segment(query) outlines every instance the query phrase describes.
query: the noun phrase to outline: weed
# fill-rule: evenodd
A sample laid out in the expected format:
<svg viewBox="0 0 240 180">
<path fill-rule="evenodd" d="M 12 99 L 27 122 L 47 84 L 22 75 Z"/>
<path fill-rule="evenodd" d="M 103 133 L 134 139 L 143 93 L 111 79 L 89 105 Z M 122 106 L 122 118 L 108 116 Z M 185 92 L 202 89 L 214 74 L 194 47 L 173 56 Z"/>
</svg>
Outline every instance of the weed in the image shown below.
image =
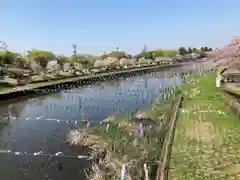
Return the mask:
<svg viewBox="0 0 240 180">
<path fill-rule="evenodd" d="M 182 87 L 184 92 L 184 101 L 183 105 L 184 111 L 181 112 L 177 122 L 171 156 L 169 172 L 169 179 L 176 180 L 183 180 L 198 179 L 205 180 L 240 179 L 240 172 L 239 168 L 240 158 L 239 154 L 240 148 L 240 125 L 239 121 L 221 99 L 222 94 L 221 89 L 215 87 L 215 73 L 211 72 L 200 77 L 190 83 L 189 82 Z"/>
<path fill-rule="evenodd" d="M 126 164 L 126 174 L 125 179 L 130 180 L 137 180 L 145 178 L 143 168 L 144 163 L 148 164 L 149 171 L 151 171 L 150 176 L 151 177 L 155 176 L 155 170 L 159 160 L 165 135 L 168 129 L 169 121 L 168 121 L 172 114 L 172 110 L 179 94 L 179 89 L 175 87 L 166 91 L 163 97 L 163 100 L 159 100 L 151 107 L 140 112 L 144 114 L 144 118 L 138 119 L 136 116 L 132 117 L 128 115 L 116 117 L 112 116 L 108 118 L 101 125 L 96 127 L 86 128 L 79 130 L 78 133 L 70 134 L 69 139 L 72 144 L 90 149 L 90 157 L 94 162 L 93 168 L 87 172 L 88 178 L 92 180 L 101 179 L 111 180 L 114 179 L 120 179 L 122 164 Z M 140 134 L 140 123 L 143 127 L 143 132 L 142 137 Z M 106 124 L 109 124 L 109 129 L 106 128 Z"/>
</svg>

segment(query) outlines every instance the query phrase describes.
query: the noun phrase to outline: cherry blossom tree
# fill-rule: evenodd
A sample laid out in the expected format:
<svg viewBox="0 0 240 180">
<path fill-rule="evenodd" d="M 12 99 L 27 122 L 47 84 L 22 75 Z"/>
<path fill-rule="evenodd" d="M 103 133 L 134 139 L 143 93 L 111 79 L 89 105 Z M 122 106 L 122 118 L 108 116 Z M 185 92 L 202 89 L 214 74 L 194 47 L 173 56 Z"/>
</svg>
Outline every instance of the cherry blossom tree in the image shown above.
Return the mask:
<svg viewBox="0 0 240 180">
<path fill-rule="evenodd" d="M 236 37 L 235 35 L 228 45 L 220 49 L 217 49 L 216 52 L 216 62 L 217 62 L 219 66 L 225 66 L 239 68 L 240 70 L 240 37 Z"/>
<path fill-rule="evenodd" d="M 100 68 L 104 67 L 104 64 L 102 60 L 96 60 L 94 64 L 94 68 Z"/>
</svg>

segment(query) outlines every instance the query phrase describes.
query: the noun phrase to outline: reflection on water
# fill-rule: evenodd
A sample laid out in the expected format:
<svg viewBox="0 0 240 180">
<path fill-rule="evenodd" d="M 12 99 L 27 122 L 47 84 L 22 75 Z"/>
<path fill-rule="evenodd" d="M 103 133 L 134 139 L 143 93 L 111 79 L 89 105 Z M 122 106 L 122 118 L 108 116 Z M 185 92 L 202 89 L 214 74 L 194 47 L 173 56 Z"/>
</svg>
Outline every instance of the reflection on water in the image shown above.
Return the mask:
<svg viewBox="0 0 240 180">
<path fill-rule="evenodd" d="M 73 124 L 59 123 L 55 121 L 46 121 L 42 120 L 34 121 L 27 121 L 26 118 L 30 117 L 35 118 L 41 116 L 64 120 L 81 120 L 84 116 L 91 121 L 101 121 L 110 115 L 114 115 L 128 113 L 134 113 L 139 109 L 148 107 L 156 98 L 160 96 L 162 90 L 175 84 L 181 83 L 181 79 L 176 76 L 170 78 L 170 72 L 157 72 L 151 74 L 135 77 L 120 80 L 116 82 L 112 81 L 72 89 L 67 91 L 20 101 L 8 104 L 0 104 L 0 116 L 8 118 L 10 116 L 17 117 L 17 120 L 8 120 L 8 124 L 4 128 L 0 130 L 0 149 L 10 149 L 14 151 L 29 152 L 36 152 L 40 150 L 50 153 L 55 153 L 61 151 L 68 155 L 87 154 L 82 150 L 80 153 L 79 150 L 69 146 L 65 141 L 66 137 L 70 130 L 81 126 L 80 123 L 77 127 Z M 83 167 L 90 165 L 86 160 L 77 160 L 51 157 L 53 158 L 41 157 L 14 156 L 0 153 L 0 173 L 1 179 L 12 180 L 26 179 L 35 180 L 51 179 L 55 180 L 78 179 L 84 180 L 82 173 Z M 63 170 L 59 171 L 57 168 L 59 160 L 63 166 Z"/>
<path fill-rule="evenodd" d="M 101 121 L 111 114 L 134 113 L 137 109 L 145 107 L 151 104 L 156 97 L 159 96 L 159 89 L 170 86 L 174 83 L 178 83 L 181 81 L 177 77 L 169 79 L 165 77 L 156 77 L 148 75 L 143 77 L 129 78 L 115 83 L 103 82 L 103 83 L 70 90 L 66 92 L 57 93 L 50 96 L 36 98 L 23 101 L 20 104 L 16 103 L 9 106 L 11 116 L 23 118 L 32 117 L 45 116 L 49 118 L 53 118 L 71 120 L 77 120 L 81 119 L 83 114 L 90 120 L 97 121 Z"/>
</svg>

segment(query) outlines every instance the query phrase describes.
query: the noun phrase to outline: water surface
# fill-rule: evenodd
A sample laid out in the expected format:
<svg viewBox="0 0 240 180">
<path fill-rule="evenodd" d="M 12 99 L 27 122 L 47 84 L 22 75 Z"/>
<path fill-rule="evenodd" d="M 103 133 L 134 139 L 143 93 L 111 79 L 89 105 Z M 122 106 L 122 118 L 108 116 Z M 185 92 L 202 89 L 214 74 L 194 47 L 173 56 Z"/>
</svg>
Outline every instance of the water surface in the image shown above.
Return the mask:
<svg viewBox="0 0 240 180">
<path fill-rule="evenodd" d="M 99 122 L 111 115 L 115 115 L 128 113 L 133 114 L 139 109 L 148 107 L 160 96 L 163 89 L 182 82 L 181 78 L 177 76 L 171 77 L 170 74 L 175 71 L 188 71 L 189 68 L 174 68 L 167 72 L 157 72 L 137 77 L 133 77 L 117 81 L 105 82 L 97 84 L 80 87 L 66 91 L 39 97 L 23 100 L 17 100 L 13 102 L 0 105 L 0 114 L 2 118 L 13 117 L 17 119 L 11 119 L 8 124 L 0 127 L 0 149 L 5 150 L 11 149 L 12 151 L 27 152 L 36 152 L 40 150 L 53 154 L 60 151 L 67 155 L 87 154 L 85 152 L 70 146 L 65 142 L 67 135 L 71 129 L 75 129 L 84 125 L 84 123 L 73 124 L 65 122 L 68 120 L 75 120 L 80 121 L 84 118 L 92 121 Z M 84 180 L 83 171 L 83 167 L 88 167 L 91 165 L 87 160 L 61 157 L 51 157 L 17 156 L 9 154 L 0 154 L 0 178 L 4 180 L 42 180 L 46 179 L 59 180 L 77 180 Z M 48 121 L 45 119 L 57 119 L 62 120 L 60 123 L 56 121 Z M 59 169 L 59 162 L 62 166 L 62 170 Z M 40 116 L 45 116 L 37 120 L 35 119 Z M 36 120 L 25 120 L 31 118 Z M 190 69 L 194 68 L 191 65 Z"/>
</svg>

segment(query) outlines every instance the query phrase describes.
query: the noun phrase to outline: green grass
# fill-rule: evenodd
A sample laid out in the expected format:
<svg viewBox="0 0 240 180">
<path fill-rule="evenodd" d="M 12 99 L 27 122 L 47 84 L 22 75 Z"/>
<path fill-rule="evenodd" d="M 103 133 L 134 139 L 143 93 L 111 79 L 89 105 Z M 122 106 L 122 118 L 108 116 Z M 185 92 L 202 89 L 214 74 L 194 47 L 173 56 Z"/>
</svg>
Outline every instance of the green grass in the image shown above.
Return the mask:
<svg viewBox="0 0 240 180">
<path fill-rule="evenodd" d="M 126 175 L 126 179 L 138 180 L 144 177 L 143 168 L 143 164 L 147 162 L 150 172 L 151 170 L 150 177 L 154 176 L 156 172 L 153 169 L 157 167 L 161 152 L 161 149 L 167 128 L 170 116 L 174 105 L 178 98 L 178 92 L 172 90 L 172 93 L 169 92 L 165 101 L 157 102 L 151 107 L 141 111 L 147 116 L 155 119 L 143 122 L 148 125 L 143 127 L 143 136 L 140 138 L 139 131 L 139 124 L 140 122 L 129 115 L 124 115 L 116 117 L 112 116 L 108 118 L 108 122 L 105 121 L 102 125 L 95 127 L 85 128 L 78 131 L 77 135 L 70 135 L 69 139 L 73 144 L 91 149 L 91 159 L 95 160 L 97 164 L 100 158 L 101 162 L 99 166 L 92 169 L 88 172 L 89 179 L 94 180 L 100 180 L 104 179 L 107 180 L 120 179 L 121 171 L 121 165 L 126 164 L 127 173 Z M 106 131 L 107 122 L 110 125 L 108 131 Z"/>
<path fill-rule="evenodd" d="M 169 174 L 169 179 L 174 180 L 193 180 L 197 179 L 202 180 L 222 180 L 233 179 L 235 180 L 240 179 L 240 158 L 239 154 L 240 150 L 240 122 L 237 118 L 224 103 L 221 99 L 222 94 L 221 89 L 215 87 L 215 81 L 216 73 L 212 72 L 189 82 L 183 86 L 184 96 L 184 101 L 182 111 L 181 111 L 177 122 L 170 161 Z"/>
<path fill-rule="evenodd" d="M 224 90 L 235 95 L 240 96 L 240 88 L 229 88 L 225 87 Z"/>
</svg>

